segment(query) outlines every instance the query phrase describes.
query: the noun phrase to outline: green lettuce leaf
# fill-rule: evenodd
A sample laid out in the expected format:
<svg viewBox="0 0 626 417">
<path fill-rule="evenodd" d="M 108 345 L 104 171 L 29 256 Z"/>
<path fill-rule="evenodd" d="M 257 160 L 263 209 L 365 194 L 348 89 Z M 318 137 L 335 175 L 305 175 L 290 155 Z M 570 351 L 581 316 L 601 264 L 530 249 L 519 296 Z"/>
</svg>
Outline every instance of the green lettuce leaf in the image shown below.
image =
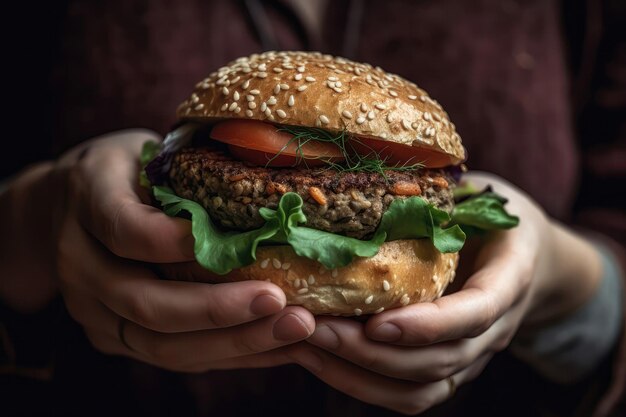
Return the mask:
<svg viewBox="0 0 626 417">
<path fill-rule="evenodd" d="M 509 214 L 504 207 L 507 201 L 505 198 L 493 192 L 484 192 L 468 198 L 456 205 L 452 212 L 451 219 L 454 224 L 458 225 L 469 234 L 476 234 L 477 230 L 482 230 L 486 231 L 500 229 L 509 229 L 515 227 L 519 224 L 519 217 Z"/>
<path fill-rule="evenodd" d="M 259 245 L 290 244 L 297 255 L 318 261 L 329 270 L 347 265 L 356 257 L 370 257 L 376 254 L 383 242 L 392 240 L 428 238 L 441 253 L 458 252 L 462 247 L 466 238 L 464 226 L 471 230 L 478 228 L 488 230 L 513 227 L 519 219 L 507 214 L 503 207 L 505 200 L 492 193 L 485 193 L 474 198 L 470 198 L 460 204 L 460 210 L 453 211 L 452 219 L 445 211 L 439 210 L 422 198 L 416 197 L 394 200 L 383 215 L 379 227 L 370 240 L 361 240 L 305 227 L 306 217 L 302 210 L 303 200 L 297 193 L 287 193 L 283 195 L 276 210 L 260 208 L 259 213 L 266 222 L 261 228 L 246 232 L 222 232 L 214 226 L 204 208 L 197 203 L 176 196 L 170 188 L 154 186 L 154 197 L 162 204 L 166 215 L 175 216 L 184 211 L 191 215 L 192 231 L 195 241 L 194 249 L 197 261 L 204 267 L 218 274 L 223 274 L 252 263 L 256 258 L 256 250 Z"/>
<path fill-rule="evenodd" d="M 450 221 L 450 216 L 444 211 L 436 208 L 425 200 L 417 196 L 402 200 L 398 199 L 393 201 L 389 208 L 383 215 L 377 233 L 385 232 L 387 241 L 403 239 L 429 238 L 437 249 L 442 253 L 458 252 L 462 247 L 465 240 L 465 235 L 458 224 L 446 229 L 442 227 Z"/>
<path fill-rule="evenodd" d="M 253 263 L 256 258 L 256 249 L 259 243 L 275 235 L 280 228 L 277 220 L 273 219 L 266 222 L 264 226 L 258 229 L 246 232 L 233 232 L 223 233 L 216 229 L 204 208 L 197 203 L 177 196 L 168 187 L 154 186 L 153 190 L 155 198 L 161 202 L 164 212 L 170 216 L 176 216 L 182 211 L 186 211 L 191 215 L 192 227 L 192 233 L 195 239 L 194 248 L 196 259 L 200 265 L 218 274 L 225 274 L 234 269 Z"/>
</svg>

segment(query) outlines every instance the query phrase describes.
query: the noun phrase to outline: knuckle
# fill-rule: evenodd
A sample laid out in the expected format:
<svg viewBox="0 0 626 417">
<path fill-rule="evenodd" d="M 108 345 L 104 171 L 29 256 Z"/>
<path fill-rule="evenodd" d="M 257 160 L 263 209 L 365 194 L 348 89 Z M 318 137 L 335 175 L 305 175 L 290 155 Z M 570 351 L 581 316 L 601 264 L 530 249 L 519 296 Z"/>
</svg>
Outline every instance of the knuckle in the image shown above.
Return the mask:
<svg viewBox="0 0 626 417">
<path fill-rule="evenodd" d="M 443 329 L 439 323 L 425 321 L 423 328 L 419 329 L 419 333 L 416 334 L 416 338 L 421 341 L 421 343 L 428 345 L 435 343 L 441 340 L 444 335 Z"/>
<path fill-rule="evenodd" d="M 130 297 L 128 307 L 129 319 L 134 322 L 144 327 L 155 330 L 155 323 L 159 323 L 157 310 L 150 294 L 150 290 L 145 286 L 141 291 L 135 291 Z"/>
<path fill-rule="evenodd" d="M 245 335 L 238 335 L 234 337 L 233 342 L 236 352 L 243 354 L 249 354 L 262 352 L 268 349 L 262 342 L 258 340 L 254 337 L 250 337 L 244 334 Z"/>
<path fill-rule="evenodd" d="M 437 365 L 432 368 L 432 381 L 439 381 L 448 377 L 456 372 L 459 367 L 460 359 L 458 353 L 454 353 L 445 349 L 440 352 Z"/>
</svg>

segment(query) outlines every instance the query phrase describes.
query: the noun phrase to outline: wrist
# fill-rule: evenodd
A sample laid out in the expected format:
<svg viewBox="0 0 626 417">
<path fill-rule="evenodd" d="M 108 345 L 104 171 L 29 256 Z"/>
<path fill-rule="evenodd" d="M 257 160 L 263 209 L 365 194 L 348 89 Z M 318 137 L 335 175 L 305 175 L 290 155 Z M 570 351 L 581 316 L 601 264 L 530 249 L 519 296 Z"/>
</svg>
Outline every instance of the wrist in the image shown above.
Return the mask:
<svg viewBox="0 0 626 417">
<path fill-rule="evenodd" d="M 0 245 L 3 249 L 0 253 L 0 300 L 9 307 L 19 312 L 30 313 L 37 311 L 46 306 L 57 293 L 54 263 L 53 231 L 55 223 L 52 218 L 53 208 L 58 197 L 50 185 L 50 176 L 53 169 L 53 163 L 45 162 L 30 167 L 20 173 L 9 182 L 6 189 L 0 196 L 0 227 L 3 231 L 0 237 Z"/>
<path fill-rule="evenodd" d="M 593 297 L 599 285 L 602 275 L 602 265 L 600 256 L 595 247 L 582 237 L 556 222 L 550 221 L 547 236 L 547 249 L 544 253 L 542 262 L 546 265 L 540 265 L 540 279 L 544 287 L 538 294 L 537 300 L 531 308 L 525 320 L 524 325 L 539 325 L 556 321 L 572 314 L 584 305 Z"/>
</svg>

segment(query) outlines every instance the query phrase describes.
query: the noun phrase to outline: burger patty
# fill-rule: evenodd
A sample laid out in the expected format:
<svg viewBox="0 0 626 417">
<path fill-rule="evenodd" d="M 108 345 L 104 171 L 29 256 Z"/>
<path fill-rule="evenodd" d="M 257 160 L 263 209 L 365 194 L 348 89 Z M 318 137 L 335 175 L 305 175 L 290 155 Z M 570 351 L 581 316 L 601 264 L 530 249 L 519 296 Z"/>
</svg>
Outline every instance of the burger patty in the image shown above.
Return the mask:
<svg viewBox="0 0 626 417">
<path fill-rule="evenodd" d="M 213 220 L 225 228 L 239 230 L 250 230 L 261 227 L 265 222 L 258 212 L 261 207 L 276 209 L 281 196 L 287 192 L 297 192 L 302 198 L 304 203 L 302 208 L 307 218 L 306 226 L 317 229 L 358 238 L 366 237 L 375 231 L 384 212 L 395 199 L 418 195 L 439 208 L 448 212 L 453 208 L 452 177 L 443 169 L 420 169 L 413 171 L 385 171 L 385 177 L 377 173 L 340 172 L 330 169 L 284 168 L 280 169 L 251 166 L 242 161 L 234 160 L 223 152 L 207 148 L 185 148 L 174 157 L 169 176 L 171 185 L 178 196 L 198 202 L 205 208 Z"/>
</svg>

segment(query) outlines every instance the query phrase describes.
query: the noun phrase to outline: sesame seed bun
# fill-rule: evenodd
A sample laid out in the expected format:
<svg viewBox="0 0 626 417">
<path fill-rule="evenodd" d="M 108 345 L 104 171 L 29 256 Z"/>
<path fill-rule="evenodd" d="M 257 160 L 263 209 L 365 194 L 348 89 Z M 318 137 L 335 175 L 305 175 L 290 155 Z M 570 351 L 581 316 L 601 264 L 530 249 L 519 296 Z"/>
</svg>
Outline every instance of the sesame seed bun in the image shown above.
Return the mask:
<svg viewBox="0 0 626 417">
<path fill-rule="evenodd" d="M 235 270 L 228 274 L 221 276 L 204 269 L 196 263 L 162 265 L 165 275 L 174 279 L 215 283 L 251 280 L 269 281 L 277 285 L 285 292 L 288 304 L 304 306 L 314 314 L 329 314 L 347 316 L 358 316 L 364 314 L 375 314 L 390 309 L 414 303 L 431 301 L 441 296 L 446 287 L 454 278 L 458 260 L 458 253 L 441 253 L 426 239 L 414 240 L 400 240 L 383 243 L 377 255 L 370 258 L 358 258 L 347 266 L 333 270 L 327 270 L 315 261 L 297 256 L 290 246 L 258 247 L 257 260 L 254 264 Z"/>
<path fill-rule="evenodd" d="M 237 59 L 197 84 L 190 97 L 179 106 L 177 113 L 181 120 L 207 121 L 234 118 L 245 118 L 294 126 L 319 127 L 332 131 L 345 130 L 349 133 L 431 150 L 449 156 L 450 166 L 464 162 L 465 153 L 461 140 L 447 114 L 439 104 L 413 83 L 368 64 L 357 63 L 343 58 L 307 52 L 267 52 Z"/>
</svg>

